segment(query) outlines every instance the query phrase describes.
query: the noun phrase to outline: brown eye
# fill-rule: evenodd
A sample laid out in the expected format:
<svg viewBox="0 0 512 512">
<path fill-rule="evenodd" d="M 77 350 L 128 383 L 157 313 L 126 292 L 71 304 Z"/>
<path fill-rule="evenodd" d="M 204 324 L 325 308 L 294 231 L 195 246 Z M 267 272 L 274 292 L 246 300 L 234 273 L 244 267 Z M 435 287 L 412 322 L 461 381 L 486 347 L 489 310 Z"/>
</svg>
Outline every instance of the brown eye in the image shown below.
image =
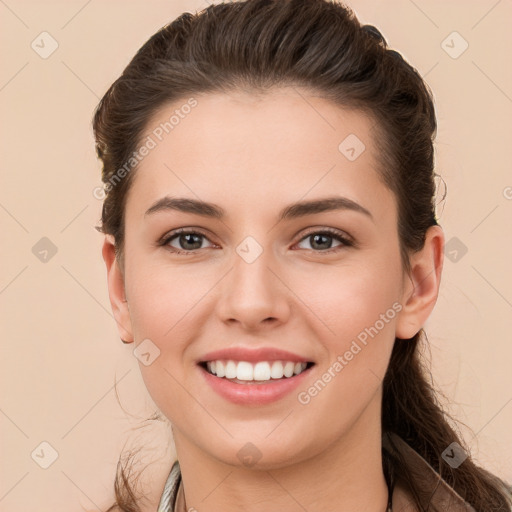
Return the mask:
<svg viewBox="0 0 512 512">
<path fill-rule="evenodd" d="M 354 245 L 352 241 L 337 231 L 329 229 L 320 231 L 311 232 L 301 239 L 301 242 L 305 240 L 309 241 L 310 248 L 305 248 L 318 252 L 332 252 L 336 251 L 340 248 Z M 336 240 L 340 242 L 336 247 L 332 248 L 333 240 Z"/>
<path fill-rule="evenodd" d="M 186 230 L 179 230 L 171 233 L 161 241 L 160 245 L 170 248 L 172 252 L 181 253 L 181 254 L 192 253 L 203 248 L 203 240 L 208 240 L 205 235 L 196 231 Z M 178 245 L 171 245 L 171 242 L 174 242 Z"/>
</svg>

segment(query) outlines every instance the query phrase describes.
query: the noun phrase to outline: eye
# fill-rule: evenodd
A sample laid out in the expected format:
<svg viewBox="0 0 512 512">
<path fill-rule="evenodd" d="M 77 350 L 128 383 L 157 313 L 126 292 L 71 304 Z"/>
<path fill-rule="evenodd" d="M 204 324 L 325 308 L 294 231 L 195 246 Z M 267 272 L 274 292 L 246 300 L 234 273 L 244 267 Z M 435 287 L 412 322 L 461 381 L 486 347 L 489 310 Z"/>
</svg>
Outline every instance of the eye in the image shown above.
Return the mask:
<svg viewBox="0 0 512 512">
<path fill-rule="evenodd" d="M 208 240 L 205 235 L 197 231 L 183 229 L 179 229 L 172 232 L 165 236 L 158 244 L 170 248 L 174 252 L 180 254 L 194 254 L 194 251 L 204 248 L 202 245 L 202 239 Z M 171 242 L 175 240 L 179 247 L 172 246 Z"/>
<path fill-rule="evenodd" d="M 336 230 L 329 228 L 324 228 L 323 230 L 311 232 L 301 239 L 301 242 L 306 240 L 310 241 L 311 251 L 327 253 L 335 252 L 344 246 L 349 247 L 353 246 L 354 244 L 347 236 Z M 334 248 L 332 248 L 332 239 L 338 240 L 340 244 Z"/>
<path fill-rule="evenodd" d="M 204 249 L 202 240 L 209 240 L 202 232 L 182 228 L 165 235 L 158 243 L 158 245 L 164 246 L 177 254 L 184 254 L 193 255 L 197 250 Z M 299 243 L 306 240 L 310 240 L 310 250 L 317 252 L 328 253 L 337 252 L 340 248 L 354 246 L 354 242 L 347 236 L 337 230 L 329 228 L 325 228 L 317 231 L 312 231 L 302 238 Z M 332 248 L 332 239 L 341 242 L 338 246 Z M 174 241 L 178 246 L 172 245 Z"/>
</svg>

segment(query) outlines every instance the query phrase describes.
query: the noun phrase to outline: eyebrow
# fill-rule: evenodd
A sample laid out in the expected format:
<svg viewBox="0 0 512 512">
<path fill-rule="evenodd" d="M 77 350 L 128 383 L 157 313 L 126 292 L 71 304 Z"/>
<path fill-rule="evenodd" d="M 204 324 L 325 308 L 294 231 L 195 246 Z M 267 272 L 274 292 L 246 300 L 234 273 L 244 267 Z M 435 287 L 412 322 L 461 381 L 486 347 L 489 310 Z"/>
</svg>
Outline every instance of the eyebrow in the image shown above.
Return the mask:
<svg viewBox="0 0 512 512">
<path fill-rule="evenodd" d="M 374 222 L 371 212 L 356 202 L 348 198 L 337 196 L 334 196 L 313 200 L 297 202 L 287 206 L 279 214 L 278 221 L 294 219 L 305 216 L 329 211 L 342 210 L 349 210 L 364 214 Z M 225 217 L 225 213 L 224 209 L 213 203 L 203 201 L 189 198 L 181 198 L 166 196 L 156 201 L 145 213 L 145 216 L 159 212 L 172 210 L 195 214 L 216 219 L 221 219 Z"/>
</svg>

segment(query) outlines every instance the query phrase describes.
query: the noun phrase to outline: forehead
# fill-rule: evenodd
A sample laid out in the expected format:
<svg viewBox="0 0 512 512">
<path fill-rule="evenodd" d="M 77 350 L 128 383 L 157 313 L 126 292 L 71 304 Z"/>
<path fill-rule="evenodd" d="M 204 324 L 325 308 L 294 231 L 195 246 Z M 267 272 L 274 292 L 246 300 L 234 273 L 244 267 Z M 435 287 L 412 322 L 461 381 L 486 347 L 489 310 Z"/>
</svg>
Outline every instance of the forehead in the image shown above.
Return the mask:
<svg viewBox="0 0 512 512">
<path fill-rule="evenodd" d="M 192 103 L 188 98 L 162 106 L 149 121 L 141 138 L 151 149 L 140 159 L 128 197 L 127 210 L 142 214 L 142 209 L 167 194 L 198 198 L 228 205 L 238 211 L 253 209 L 263 215 L 271 208 L 279 209 L 290 202 L 338 193 L 363 205 L 372 205 L 372 210 L 378 217 L 381 209 L 393 209 L 394 198 L 382 182 L 378 171 L 379 159 L 374 141 L 374 120 L 360 111 L 346 109 L 303 89 L 287 87 L 261 94 L 239 91 L 235 92 L 194 95 Z"/>
</svg>

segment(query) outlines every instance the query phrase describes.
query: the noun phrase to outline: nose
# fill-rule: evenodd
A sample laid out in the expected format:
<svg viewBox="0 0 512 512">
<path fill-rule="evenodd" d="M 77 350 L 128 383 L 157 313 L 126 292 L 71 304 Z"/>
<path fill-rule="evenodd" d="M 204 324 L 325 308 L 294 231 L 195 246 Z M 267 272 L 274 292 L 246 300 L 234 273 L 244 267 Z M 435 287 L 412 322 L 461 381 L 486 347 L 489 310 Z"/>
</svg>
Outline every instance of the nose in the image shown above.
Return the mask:
<svg viewBox="0 0 512 512">
<path fill-rule="evenodd" d="M 229 324 L 238 324 L 241 329 L 255 331 L 286 323 L 290 313 L 290 307 L 289 303 L 290 293 L 287 287 L 283 283 L 284 279 L 279 274 L 279 270 L 269 250 L 264 250 L 254 261 L 246 260 L 237 253 L 234 254 L 233 268 L 222 282 L 217 309 L 219 315 L 222 321 Z"/>
</svg>

